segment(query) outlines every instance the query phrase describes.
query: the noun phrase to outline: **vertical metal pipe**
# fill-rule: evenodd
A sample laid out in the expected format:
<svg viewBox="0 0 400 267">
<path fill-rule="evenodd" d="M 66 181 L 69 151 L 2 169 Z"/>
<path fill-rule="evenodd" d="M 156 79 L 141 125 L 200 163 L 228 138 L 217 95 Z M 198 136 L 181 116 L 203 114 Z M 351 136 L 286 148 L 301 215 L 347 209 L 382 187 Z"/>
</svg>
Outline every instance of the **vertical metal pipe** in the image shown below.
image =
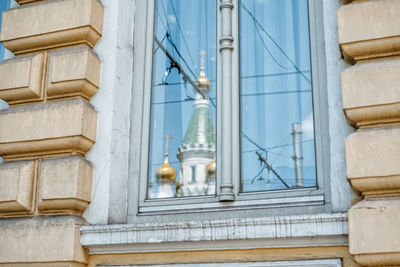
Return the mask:
<svg viewBox="0 0 400 267">
<path fill-rule="evenodd" d="M 302 171 L 302 162 L 301 145 L 301 136 L 302 132 L 301 129 L 301 125 L 298 123 L 293 123 L 292 126 L 293 143 L 293 147 L 294 153 L 293 158 L 295 166 L 296 182 L 296 186 L 298 187 L 302 187 L 304 186 L 303 182 Z"/>
<path fill-rule="evenodd" d="M 221 36 L 219 40 L 220 45 L 219 48 L 221 55 L 222 85 L 222 109 L 222 133 L 223 138 L 221 139 L 222 155 L 223 160 L 221 173 L 222 177 L 220 189 L 219 201 L 230 201 L 234 200 L 232 177 L 233 177 L 232 172 L 233 168 L 232 163 L 233 158 L 232 151 L 232 52 L 233 48 L 232 25 L 232 13 L 233 5 L 232 0 L 220 0 L 220 4 L 219 8 L 221 13 Z"/>
</svg>

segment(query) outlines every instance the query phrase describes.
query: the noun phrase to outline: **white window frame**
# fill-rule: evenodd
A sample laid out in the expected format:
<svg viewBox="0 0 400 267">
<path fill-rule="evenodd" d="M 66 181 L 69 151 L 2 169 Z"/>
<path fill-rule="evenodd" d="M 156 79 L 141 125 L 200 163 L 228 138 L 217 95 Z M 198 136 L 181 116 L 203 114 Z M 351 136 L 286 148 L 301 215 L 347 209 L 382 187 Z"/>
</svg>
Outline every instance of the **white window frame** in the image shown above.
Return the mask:
<svg viewBox="0 0 400 267">
<path fill-rule="evenodd" d="M 217 180 L 216 196 L 146 200 L 148 177 L 150 125 L 153 39 L 155 0 L 136 1 L 134 47 L 134 68 L 131 112 L 132 116 L 131 130 L 128 205 L 128 222 L 146 222 L 150 220 L 180 220 L 200 218 L 227 218 L 247 216 L 250 209 L 254 217 L 272 215 L 326 212 L 331 212 L 331 203 L 329 183 L 330 170 L 328 121 L 324 41 L 322 0 L 309 0 L 309 16 L 314 122 L 317 178 L 318 188 L 311 188 L 251 193 L 240 193 L 240 129 L 239 90 L 240 85 L 239 72 L 239 0 L 217 0 L 217 37 L 219 48 L 217 54 Z M 221 23 L 231 20 L 232 24 Z M 232 99 L 223 103 L 222 99 Z M 225 70 L 222 77 L 221 69 Z"/>
</svg>

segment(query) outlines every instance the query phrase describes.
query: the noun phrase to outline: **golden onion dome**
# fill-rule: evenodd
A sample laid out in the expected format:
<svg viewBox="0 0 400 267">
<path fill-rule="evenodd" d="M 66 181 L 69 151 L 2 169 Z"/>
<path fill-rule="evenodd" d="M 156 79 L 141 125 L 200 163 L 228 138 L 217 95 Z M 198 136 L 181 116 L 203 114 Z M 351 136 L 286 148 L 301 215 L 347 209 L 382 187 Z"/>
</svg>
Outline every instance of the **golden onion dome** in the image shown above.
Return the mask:
<svg viewBox="0 0 400 267">
<path fill-rule="evenodd" d="M 215 178 L 216 174 L 216 158 L 214 157 L 213 161 L 212 161 L 207 165 L 206 172 L 206 177 L 209 178 Z"/>
<path fill-rule="evenodd" d="M 206 76 L 205 77 L 205 72 L 203 70 L 200 72 L 200 76 L 197 78 L 196 83 L 199 88 L 204 90 L 205 88 L 208 91 L 210 87 L 210 82 Z"/>
<path fill-rule="evenodd" d="M 167 154 L 166 152 L 165 157 L 163 164 L 156 170 L 156 174 L 157 180 L 161 181 L 162 182 L 174 182 L 176 177 L 176 172 L 174 168 L 169 164 L 168 157 L 168 152 Z"/>
</svg>

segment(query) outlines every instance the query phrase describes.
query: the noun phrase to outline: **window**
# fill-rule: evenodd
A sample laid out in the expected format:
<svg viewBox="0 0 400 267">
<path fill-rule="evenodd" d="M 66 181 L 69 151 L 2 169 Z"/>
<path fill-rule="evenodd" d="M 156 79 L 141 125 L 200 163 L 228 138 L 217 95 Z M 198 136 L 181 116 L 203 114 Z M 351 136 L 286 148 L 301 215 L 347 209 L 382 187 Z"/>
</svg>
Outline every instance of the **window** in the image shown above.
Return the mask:
<svg viewBox="0 0 400 267">
<path fill-rule="evenodd" d="M 323 149 L 327 136 L 324 83 L 323 46 L 317 45 L 322 37 L 320 24 L 322 7 L 319 0 L 286 0 L 282 1 L 266 0 L 203 0 L 152 0 L 137 3 L 136 32 L 135 38 L 134 111 L 131 147 L 132 158 L 130 174 L 132 178 L 130 195 L 129 216 L 136 220 L 140 215 L 149 216 L 216 211 L 229 214 L 238 213 L 246 214 L 249 209 L 257 208 L 259 214 L 279 214 L 281 208 L 293 213 L 299 212 L 296 207 L 324 210 L 329 206 L 329 189 L 326 181 L 329 168 L 324 160 L 329 152 Z"/>
<path fill-rule="evenodd" d="M 1 28 L 1 24 L 2 18 L 1 20 L 2 14 L 2 12 L 6 11 L 10 6 L 10 0 L 4 0 L 0 1 L 0 30 Z M 0 61 L 4 59 L 4 47 L 0 42 Z"/>
</svg>

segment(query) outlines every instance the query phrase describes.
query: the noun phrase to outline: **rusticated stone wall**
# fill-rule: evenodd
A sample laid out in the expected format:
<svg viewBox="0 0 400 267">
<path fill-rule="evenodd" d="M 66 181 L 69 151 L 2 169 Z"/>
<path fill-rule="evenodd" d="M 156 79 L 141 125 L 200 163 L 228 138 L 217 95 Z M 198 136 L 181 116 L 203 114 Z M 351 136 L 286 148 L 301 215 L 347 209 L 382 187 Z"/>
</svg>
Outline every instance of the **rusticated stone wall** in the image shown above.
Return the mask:
<svg viewBox="0 0 400 267">
<path fill-rule="evenodd" d="M 346 154 L 347 176 L 350 183 L 360 193 L 361 201 L 354 204 L 348 213 L 350 253 L 354 255 L 357 262 L 366 266 L 400 266 L 400 131 L 400 58 L 400 0 L 365 0 L 363 1 L 346 1 L 337 14 L 340 47 L 345 60 L 352 65 L 342 73 L 342 90 L 343 108 L 349 123 L 358 130 L 346 139 Z"/>
<path fill-rule="evenodd" d="M 11 105 L 8 109 L 0 111 L 0 155 L 6 161 L 0 165 L 0 266 L 87 266 L 87 252 L 80 244 L 80 226 L 87 223 L 81 216 L 91 199 L 93 167 L 85 158 L 86 152 L 90 150 L 96 139 L 97 113 L 89 101 L 99 88 L 100 82 L 100 61 L 91 49 L 101 37 L 104 12 L 102 4 L 97 0 L 19 0 L 20 7 L 11 9 L 3 13 L 0 41 L 17 57 L 0 63 L 0 97 Z"/>
</svg>

